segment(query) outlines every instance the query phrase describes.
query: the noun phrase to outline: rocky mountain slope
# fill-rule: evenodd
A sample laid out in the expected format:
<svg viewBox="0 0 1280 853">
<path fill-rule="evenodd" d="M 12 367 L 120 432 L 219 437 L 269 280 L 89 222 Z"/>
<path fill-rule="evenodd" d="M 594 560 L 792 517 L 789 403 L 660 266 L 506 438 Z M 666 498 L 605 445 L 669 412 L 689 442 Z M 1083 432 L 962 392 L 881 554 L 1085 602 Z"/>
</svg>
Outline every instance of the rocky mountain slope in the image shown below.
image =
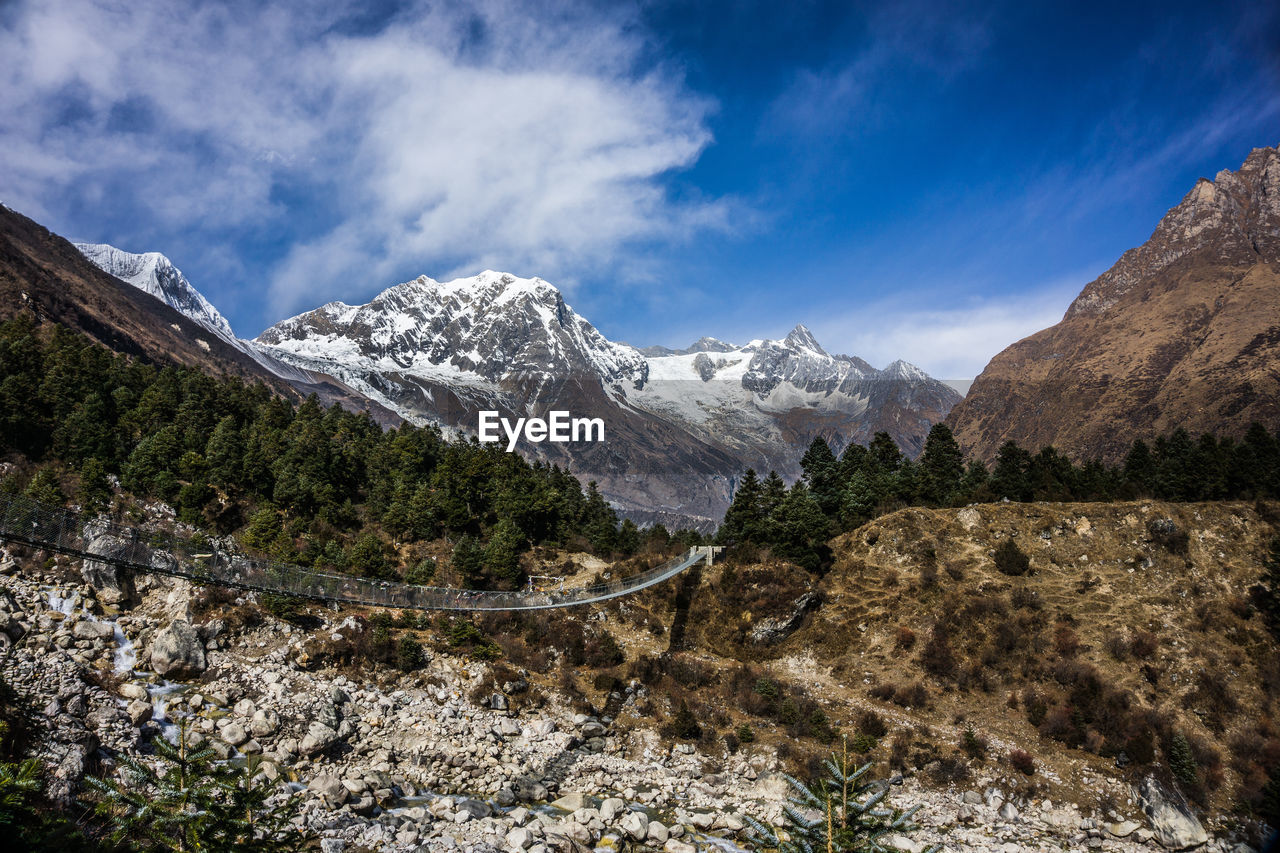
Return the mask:
<svg viewBox="0 0 1280 853">
<path fill-rule="evenodd" d="M 96 747 L 139 751 L 185 716 L 198 738 L 222 755 L 259 755 L 270 778 L 296 783 L 306 801 L 298 823 L 325 839 L 324 849 L 480 849 L 568 851 L 603 843 L 679 853 L 739 836 L 743 814 L 777 821 L 785 788 L 779 773 L 800 749 L 826 750 L 720 696 L 751 659 L 749 684 L 803 685 L 891 784 L 892 803 L 920 802 L 922 832 L 893 844 L 906 851 L 938 842 L 955 851 L 1248 849 L 1232 799 L 1276 739 L 1267 721 L 1275 700 L 1274 641 L 1237 600 L 1257 575 L 1258 549 L 1277 530 L 1273 509 L 1232 504 L 1146 504 L 981 505 L 957 510 L 902 510 L 835 541 L 838 566 L 813 586 L 819 603 L 791 620 L 776 619 L 793 605 L 777 593 L 793 566 L 720 564 L 693 592 L 685 650 L 672 656 L 684 687 L 629 677 L 667 638 L 635 627 L 647 611 L 669 624 L 672 589 L 654 589 L 598 608 L 538 616 L 556 638 L 569 621 L 614 635 L 626 658 L 618 667 L 573 667 L 559 639 L 541 644 L 542 667 L 523 670 L 465 659 L 441 641 L 412 675 L 364 662 L 343 671 L 340 653 L 369 629 L 360 612 L 314 609 L 311 629 L 279 622 L 240 594 L 193 590 L 182 581 L 141 577 L 125 597 L 65 558 L 47 562 L 17 551 L 0 563 L 0 631 L 17 646 L 4 673 L 46 715 L 52 729 L 39 748 L 53 766 L 54 791 L 72 792 Z M 1098 701 L 1156 731 L 1156 760 L 1122 759 L 1102 741 L 1067 742 L 1050 724 L 1073 681 L 1092 667 L 1101 675 Z M 1169 725 L 1190 736 L 1207 790 L 1204 805 L 1187 807 L 1166 774 L 1158 731 Z M 1011 537 L 1031 555 L 1031 574 L 1013 579 L 991 569 L 991 548 Z M 685 701 L 711 735 L 696 742 L 660 734 L 657 723 Z M 929 668 L 932 625 L 948 628 L 952 668 Z M 746 723 L 757 733 L 748 743 L 719 737 Z M 1009 762 L 1019 748 L 1033 757 L 1031 776 Z M 860 741 L 870 710 L 885 730 Z M 1039 726 L 1030 720 L 1036 700 L 1050 706 Z M 982 746 L 965 754 L 968 725 Z M 1013 626 L 1013 642 L 1003 646 L 1001 624 Z M 1184 551 L 1164 522 L 1187 535 Z M 1204 686 L 1216 678 L 1224 687 L 1211 697 Z M 1131 695 L 1127 704 L 1109 699 L 1115 689 Z"/>
<path fill-rule="evenodd" d="M 838 449 L 884 429 L 914 456 L 928 431 L 960 397 L 952 390 L 901 361 L 880 372 L 858 359 L 829 355 L 801 325 L 782 341 L 756 341 L 741 347 L 705 338 L 688 351 L 642 350 L 610 341 L 569 307 L 558 290 L 544 281 L 488 271 L 477 276 L 443 283 L 424 277 L 389 288 L 362 307 L 335 302 L 272 326 L 254 342 L 261 351 L 306 371 L 331 375 L 407 418 L 474 433 L 479 409 L 493 409 L 510 418 L 567 409 L 575 416 L 602 418 L 606 425 L 606 445 L 537 445 L 522 449 L 565 465 L 585 479 L 597 479 L 604 494 L 632 514 L 655 513 L 713 522 L 723 514 L 736 477 L 748 466 L 796 477 L 800 454 L 820 434 Z"/>
<path fill-rule="evenodd" d="M 287 384 L 236 347 L 160 301 L 106 273 L 87 260 L 72 244 L 9 208 L 0 206 L 0 316 L 7 318 L 23 312 L 41 322 L 57 323 L 90 336 L 112 350 L 153 360 L 198 367 L 214 374 L 228 374 L 266 383 L 282 392 L 291 392 Z"/>
<path fill-rule="evenodd" d="M 1011 439 L 1033 449 L 1049 443 L 1077 458 L 1116 458 L 1134 438 L 1162 434 L 1179 427 L 1239 436 L 1253 420 L 1273 426 L 1280 418 L 1280 375 L 1275 368 L 1280 346 L 1280 150 L 1262 147 L 1251 152 L 1239 171 L 1221 171 L 1213 180 L 1203 179 L 1163 218 L 1146 244 L 1125 253 L 1113 267 L 1083 289 L 1060 323 L 1012 345 L 995 357 L 947 418 L 963 447 L 989 460 L 1004 441 Z"/>
</svg>

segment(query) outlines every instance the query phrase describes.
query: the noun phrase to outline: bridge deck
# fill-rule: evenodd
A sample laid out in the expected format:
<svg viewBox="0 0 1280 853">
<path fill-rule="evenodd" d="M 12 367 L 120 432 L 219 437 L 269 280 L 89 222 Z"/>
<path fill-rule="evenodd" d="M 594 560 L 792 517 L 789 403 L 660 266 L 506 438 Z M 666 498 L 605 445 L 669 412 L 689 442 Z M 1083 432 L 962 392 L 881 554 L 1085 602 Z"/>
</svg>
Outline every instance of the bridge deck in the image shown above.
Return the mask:
<svg viewBox="0 0 1280 853">
<path fill-rule="evenodd" d="M 200 583 L 329 602 L 402 609 L 469 611 L 537 610 L 590 604 L 632 593 L 665 581 L 705 559 L 710 564 L 715 548 L 700 546 L 645 572 L 612 582 L 554 592 L 525 590 L 511 592 L 468 590 L 416 585 L 316 571 L 299 566 L 227 553 L 207 544 L 167 534 L 151 533 L 98 518 L 86 519 L 67 509 L 42 504 L 20 495 L 0 495 L 0 539 L 139 572 L 180 577 Z"/>
</svg>

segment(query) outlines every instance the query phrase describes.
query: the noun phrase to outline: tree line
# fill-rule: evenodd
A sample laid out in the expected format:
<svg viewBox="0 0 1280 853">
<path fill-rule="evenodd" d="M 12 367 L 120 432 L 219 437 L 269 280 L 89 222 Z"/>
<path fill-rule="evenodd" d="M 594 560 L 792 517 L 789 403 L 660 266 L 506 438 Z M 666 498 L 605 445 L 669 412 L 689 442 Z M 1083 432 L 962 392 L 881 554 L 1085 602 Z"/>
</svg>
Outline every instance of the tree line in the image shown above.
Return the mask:
<svg viewBox="0 0 1280 853">
<path fill-rule="evenodd" d="M 520 554 L 537 544 L 570 547 L 605 555 L 629 555 L 648 543 L 664 547 L 670 537 L 663 527 L 644 530 L 618 516 L 592 483 L 585 490 L 570 472 L 469 440 L 447 440 L 437 427 L 402 426 L 384 430 L 368 413 L 323 406 L 314 395 L 295 405 L 260 384 L 210 376 L 197 369 L 156 365 L 118 355 L 61 326 L 39 327 L 22 315 L 0 325 L 0 451 L 36 463 L 38 470 L 8 477 L 0 486 L 57 504 L 72 500 L 91 514 L 108 509 L 118 487 L 137 497 L 168 502 L 183 521 L 218 534 L 235 534 L 246 545 L 275 559 L 366 576 L 393 578 L 402 572 L 414 583 L 432 582 L 436 561 L 416 558 L 417 546 L 443 537 L 453 544 L 454 579 L 470 587 L 512 586 L 520 583 Z M 678 530 L 681 541 L 698 535 Z"/>
<path fill-rule="evenodd" d="M 775 471 L 762 480 L 751 468 L 744 473 L 716 537 L 718 543 L 769 546 L 775 554 L 818 573 L 830 563 L 829 538 L 905 506 L 943 507 L 999 501 L 1105 501 L 1147 498 L 1175 501 L 1227 500 L 1280 497 L 1280 437 L 1255 422 L 1241 441 L 1205 434 L 1196 439 L 1180 428 L 1149 443 L 1135 439 L 1122 463 L 1109 465 L 1097 460 L 1077 464 L 1050 445 L 1034 453 L 1011 441 L 1003 444 L 990 469 L 979 459 L 966 460 L 951 430 L 944 424 L 933 425 L 918 461 L 905 456 L 887 433 L 877 433 L 868 445 L 851 444 L 838 459 L 822 437 L 814 439 L 801 460 L 802 476 L 790 489 Z"/>
</svg>

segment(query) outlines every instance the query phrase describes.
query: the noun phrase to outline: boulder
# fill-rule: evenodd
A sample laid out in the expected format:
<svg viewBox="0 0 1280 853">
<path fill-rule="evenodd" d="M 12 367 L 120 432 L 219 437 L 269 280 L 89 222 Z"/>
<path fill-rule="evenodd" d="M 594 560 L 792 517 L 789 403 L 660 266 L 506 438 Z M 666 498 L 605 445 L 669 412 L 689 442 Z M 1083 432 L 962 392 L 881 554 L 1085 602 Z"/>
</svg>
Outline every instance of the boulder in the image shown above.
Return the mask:
<svg viewBox="0 0 1280 853">
<path fill-rule="evenodd" d="M 328 775 L 321 775 L 312 779 L 307 788 L 320 796 L 330 808 L 336 808 L 340 806 L 347 800 L 349 793 L 347 789 L 336 776 Z"/>
<path fill-rule="evenodd" d="M 1205 844 L 1209 838 L 1203 827 L 1180 795 L 1163 787 L 1154 776 L 1148 775 L 1137 786 L 1136 791 L 1141 807 L 1149 822 L 1155 838 L 1161 845 L 1171 850 L 1186 850 Z"/>
<path fill-rule="evenodd" d="M 457 803 L 455 808 L 459 811 L 464 811 L 470 814 L 473 819 L 480 819 L 489 817 L 493 815 L 493 808 L 487 803 L 473 799 L 467 799 Z"/>
<path fill-rule="evenodd" d="M 137 594 L 132 571 L 102 560 L 84 559 L 82 566 L 82 578 L 96 590 L 98 599 L 103 603 L 114 606 L 137 601 Z M 90 540 L 85 551 L 110 558 L 121 558 L 126 556 L 129 546 L 124 540 L 108 535 L 100 535 Z"/>
<path fill-rule="evenodd" d="M 193 677 L 206 670 L 207 662 L 204 646 L 191 624 L 184 620 L 178 619 L 157 634 L 152 644 L 151 655 L 152 668 L 158 675 L 180 679 Z"/>
<path fill-rule="evenodd" d="M 273 710 L 267 710 L 259 709 L 253 713 L 249 726 L 250 731 L 254 737 L 260 738 L 272 736 L 279 728 L 280 724 L 279 715 Z"/>
<path fill-rule="evenodd" d="M 587 797 L 584 793 L 576 792 L 572 792 L 564 795 L 551 803 L 553 807 L 570 812 L 583 808 L 587 805 Z"/>
<path fill-rule="evenodd" d="M 791 612 L 786 616 L 762 618 L 749 634 L 750 642 L 757 644 L 770 644 L 780 642 L 799 628 L 807 614 L 821 604 L 821 598 L 817 593 L 809 592 L 799 597 L 792 603 Z"/>
<path fill-rule="evenodd" d="M 626 807 L 625 802 L 620 798 L 612 797 L 604 800 L 601 804 L 599 808 L 600 819 L 607 823 L 612 823 L 619 814 L 625 811 Z"/>
<path fill-rule="evenodd" d="M 119 685 L 118 691 L 119 695 L 125 699 L 142 700 L 146 700 L 150 697 L 144 685 L 134 682 L 125 682 Z"/>
<path fill-rule="evenodd" d="M 97 640 L 108 640 L 114 638 L 114 628 L 110 623 L 98 622 L 87 619 L 83 619 L 75 623 L 71 633 L 75 639 L 92 641 Z"/>
<path fill-rule="evenodd" d="M 652 845 L 659 846 L 664 845 L 667 841 L 669 837 L 669 832 L 667 827 L 663 824 L 657 821 L 650 821 L 647 828 L 647 839 Z"/>
<path fill-rule="evenodd" d="M 620 823 L 621 829 L 632 839 L 636 841 L 642 841 L 647 837 L 647 833 L 649 822 L 647 816 L 640 812 L 630 812 L 624 817 Z"/>
<path fill-rule="evenodd" d="M 138 726 L 152 718 L 153 712 L 153 707 L 151 703 L 141 700 L 133 700 L 128 703 L 126 710 L 131 722 L 134 726 Z"/>
<path fill-rule="evenodd" d="M 313 722 L 299 744 L 298 751 L 304 756 L 313 756 L 325 750 L 338 739 L 338 734 L 335 730 L 320 722 Z"/>
<path fill-rule="evenodd" d="M 245 743 L 249 738 L 243 727 L 237 723 L 230 723 L 222 728 L 220 733 L 221 739 L 233 747 L 237 747 Z"/>
</svg>

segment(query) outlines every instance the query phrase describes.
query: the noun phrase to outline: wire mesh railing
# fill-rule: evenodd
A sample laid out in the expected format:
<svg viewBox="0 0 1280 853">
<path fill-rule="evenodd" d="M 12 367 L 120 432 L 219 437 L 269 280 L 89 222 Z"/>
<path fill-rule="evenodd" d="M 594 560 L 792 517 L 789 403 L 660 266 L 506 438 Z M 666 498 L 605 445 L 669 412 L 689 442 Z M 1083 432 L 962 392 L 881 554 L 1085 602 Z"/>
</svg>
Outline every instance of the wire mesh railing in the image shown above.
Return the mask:
<svg viewBox="0 0 1280 853">
<path fill-rule="evenodd" d="M 41 503 L 22 495 L 0 495 L 0 539 L 140 572 L 180 577 L 201 583 L 321 601 L 400 609 L 472 611 L 533 610 L 585 605 L 629 594 L 665 581 L 705 559 L 710 563 L 714 550 L 700 545 L 658 566 L 628 577 L 571 589 L 503 591 L 471 590 L 418 585 L 318 571 L 292 564 L 249 557 L 222 550 L 208 542 L 119 524 L 102 516 L 86 519 L 74 511 Z"/>
</svg>

